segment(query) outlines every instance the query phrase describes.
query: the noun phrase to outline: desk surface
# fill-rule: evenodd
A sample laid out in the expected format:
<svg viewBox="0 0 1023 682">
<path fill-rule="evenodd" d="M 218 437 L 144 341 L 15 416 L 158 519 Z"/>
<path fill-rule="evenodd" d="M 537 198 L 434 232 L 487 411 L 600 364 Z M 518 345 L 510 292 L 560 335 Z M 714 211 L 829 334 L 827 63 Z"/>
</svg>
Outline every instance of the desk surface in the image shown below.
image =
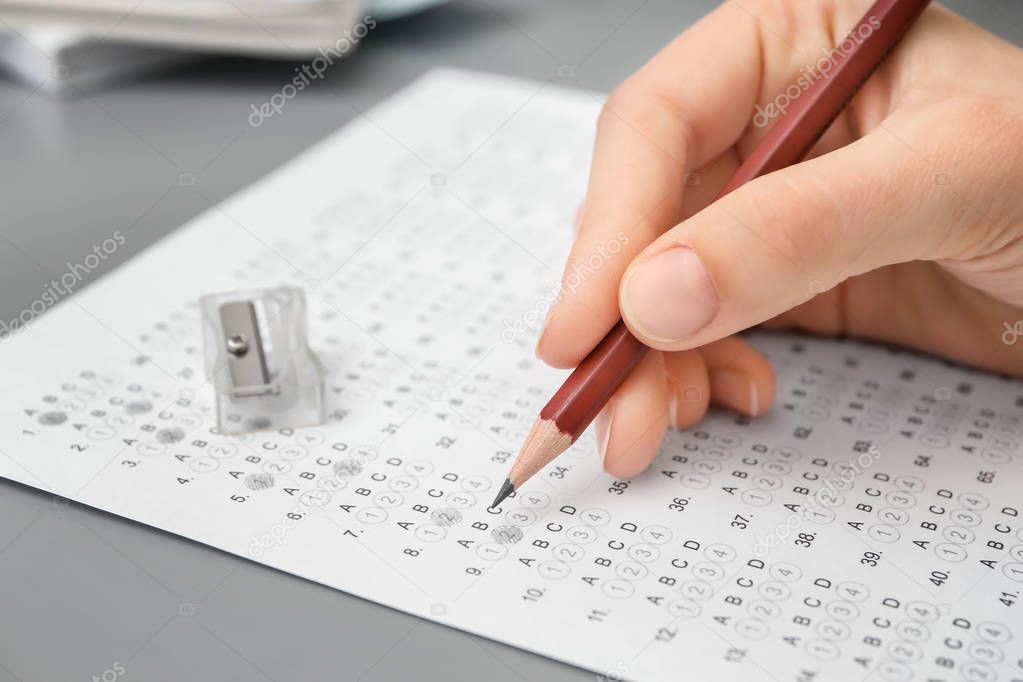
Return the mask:
<svg viewBox="0 0 1023 682">
<path fill-rule="evenodd" d="M 67 98 L 49 98 L 22 85 L 0 80 L 0 292 L 0 319 L 9 320 L 39 296 L 47 281 L 118 228 L 130 238 L 90 276 L 97 277 L 209 207 L 201 193 L 220 202 L 438 64 L 547 79 L 559 65 L 573 65 L 575 79 L 587 87 L 608 90 L 715 3 L 710 0 L 561 0 L 467 0 L 376 28 L 359 51 L 289 103 L 284 113 L 253 129 L 248 123 L 251 104 L 263 102 L 293 76 L 294 62 L 205 58 L 168 73 Z M 398 680 L 591 680 L 592 674 L 368 602 L 149 528 L 10 483 L 0 483 L 0 682 L 76 680 Z M 1023 44 L 1023 6 L 1016 0 L 957 0 L 947 4 L 1018 44 Z"/>
</svg>

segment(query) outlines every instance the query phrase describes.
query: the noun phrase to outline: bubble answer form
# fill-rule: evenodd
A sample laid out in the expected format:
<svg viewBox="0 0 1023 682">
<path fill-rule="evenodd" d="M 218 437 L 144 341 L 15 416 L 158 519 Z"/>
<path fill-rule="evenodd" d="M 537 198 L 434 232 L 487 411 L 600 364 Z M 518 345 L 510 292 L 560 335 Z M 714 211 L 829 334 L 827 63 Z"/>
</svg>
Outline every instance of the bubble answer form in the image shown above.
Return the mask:
<svg viewBox="0 0 1023 682">
<path fill-rule="evenodd" d="M 556 293 L 585 181 L 600 96 L 577 88 L 454 71 L 436 71 L 52 310 L 4 344 L 0 369 L 17 390 L 0 395 L 0 475 L 413 614 L 582 666 L 610 679 L 751 681 L 790 680 L 1023 679 L 1023 526 L 1019 491 L 1023 485 L 1023 384 L 913 354 L 866 344 L 764 334 L 750 337 L 778 369 L 778 400 L 770 415 L 754 420 L 716 411 L 694 430 L 670 433 L 658 458 L 644 475 L 627 482 L 602 474 L 591 433 L 498 509 L 487 508 L 540 405 L 563 376 L 533 358 L 534 341 Z M 282 286 L 300 287 L 307 299 L 311 347 L 325 367 L 325 425 L 222 436 L 202 355 L 200 295 Z M 579 277 L 589 276 L 607 262 L 597 253 Z M 80 352 L 64 352 L 73 337 Z"/>
</svg>

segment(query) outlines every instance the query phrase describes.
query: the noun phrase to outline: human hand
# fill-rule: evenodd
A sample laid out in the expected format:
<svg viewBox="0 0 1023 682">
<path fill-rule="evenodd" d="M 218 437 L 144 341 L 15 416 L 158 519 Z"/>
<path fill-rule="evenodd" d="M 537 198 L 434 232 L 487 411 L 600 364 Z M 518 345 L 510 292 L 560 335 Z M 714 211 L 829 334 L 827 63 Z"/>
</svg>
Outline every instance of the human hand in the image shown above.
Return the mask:
<svg viewBox="0 0 1023 682">
<path fill-rule="evenodd" d="M 702 419 L 710 401 L 752 416 L 768 410 L 774 398 L 774 377 L 766 357 L 732 334 L 758 324 L 828 335 L 849 334 L 908 346 L 989 369 L 1023 376 L 1023 338 L 1005 337 L 1023 314 L 1023 52 L 941 7 L 931 6 L 814 148 L 807 161 L 749 182 L 715 203 L 710 202 L 769 129 L 787 98 L 798 97 L 800 78 L 815 78 L 828 66 L 825 48 L 841 40 L 870 6 L 870 0 L 747 0 L 725 4 L 679 37 L 611 94 L 600 117 L 588 190 L 566 272 L 588 273 L 578 286 L 567 287 L 550 313 L 536 352 L 548 365 L 573 368 L 621 317 L 638 338 L 653 348 L 597 418 L 597 436 L 608 473 L 630 478 L 650 465 L 669 424 L 685 429 Z M 586 269 L 588 259 L 615 241 L 619 252 L 593 271 Z"/>
</svg>

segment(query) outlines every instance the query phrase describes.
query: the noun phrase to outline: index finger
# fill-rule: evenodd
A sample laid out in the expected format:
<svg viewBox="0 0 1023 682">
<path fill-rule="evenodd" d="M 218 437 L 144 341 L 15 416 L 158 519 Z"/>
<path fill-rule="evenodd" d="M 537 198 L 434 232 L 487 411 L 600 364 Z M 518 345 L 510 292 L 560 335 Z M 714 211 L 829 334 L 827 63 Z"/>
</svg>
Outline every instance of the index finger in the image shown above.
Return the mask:
<svg viewBox="0 0 1023 682">
<path fill-rule="evenodd" d="M 550 313 L 536 352 L 546 363 L 559 367 L 575 367 L 619 319 L 618 284 L 629 262 L 653 240 L 680 220 L 687 171 L 702 167 L 733 145 L 747 126 L 760 86 L 761 56 L 758 21 L 734 3 L 727 3 L 683 33 L 612 93 L 600 114 L 592 166 L 580 228 L 564 273 L 560 298 Z"/>
</svg>

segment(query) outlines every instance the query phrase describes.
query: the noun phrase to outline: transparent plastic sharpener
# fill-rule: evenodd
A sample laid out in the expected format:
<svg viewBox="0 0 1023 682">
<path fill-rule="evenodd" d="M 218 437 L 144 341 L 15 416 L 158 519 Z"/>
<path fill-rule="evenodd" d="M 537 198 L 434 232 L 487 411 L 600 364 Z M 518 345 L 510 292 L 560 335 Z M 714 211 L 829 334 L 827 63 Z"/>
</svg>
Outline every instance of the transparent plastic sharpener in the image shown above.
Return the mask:
<svg viewBox="0 0 1023 682">
<path fill-rule="evenodd" d="M 309 347 L 306 330 L 306 303 L 303 291 L 292 286 L 269 289 L 244 291 L 205 295 L 200 299 L 206 372 L 215 387 L 218 426 L 221 433 L 236 434 L 259 430 L 291 428 L 321 424 L 325 421 L 324 372 L 319 360 Z"/>
</svg>

